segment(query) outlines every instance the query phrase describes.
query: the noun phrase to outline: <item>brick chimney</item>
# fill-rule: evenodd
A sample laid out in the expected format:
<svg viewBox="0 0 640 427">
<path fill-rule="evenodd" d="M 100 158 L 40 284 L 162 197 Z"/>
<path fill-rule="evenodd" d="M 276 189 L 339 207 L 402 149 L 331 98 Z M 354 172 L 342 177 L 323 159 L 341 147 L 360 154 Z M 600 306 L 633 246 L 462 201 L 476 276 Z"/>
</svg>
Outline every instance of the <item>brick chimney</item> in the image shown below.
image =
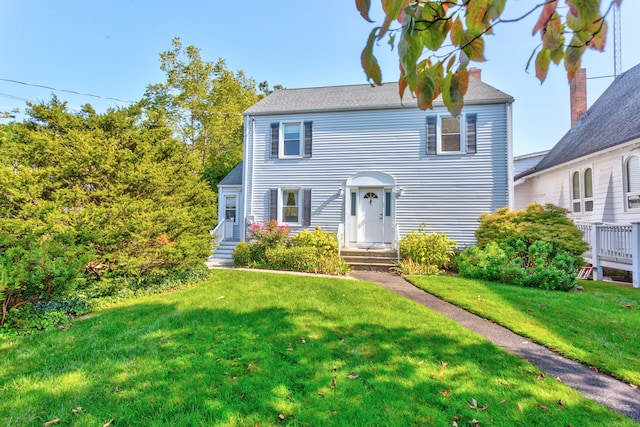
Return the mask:
<svg viewBox="0 0 640 427">
<path fill-rule="evenodd" d="M 571 119 L 571 127 L 574 127 L 575 125 L 587 111 L 586 75 L 586 69 L 580 67 L 576 72 L 574 78 L 570 83 L 570 97 Z"/>
<path fill-rule="evenodd" d="M 478 80 L 481 80 L 481 69 L 476 67 L 471 67 L 469 70 L 470 76 Z"/>
</svg>

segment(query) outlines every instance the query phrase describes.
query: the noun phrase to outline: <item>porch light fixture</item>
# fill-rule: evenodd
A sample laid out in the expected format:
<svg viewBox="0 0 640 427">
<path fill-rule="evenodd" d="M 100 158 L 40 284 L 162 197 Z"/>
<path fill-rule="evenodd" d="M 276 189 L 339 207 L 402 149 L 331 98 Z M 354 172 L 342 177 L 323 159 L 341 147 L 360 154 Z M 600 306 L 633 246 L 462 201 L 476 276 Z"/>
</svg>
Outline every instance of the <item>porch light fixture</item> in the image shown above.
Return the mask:
<svg viewBox="0 0 640 427">
<path fill-rule="evenodd" d="M 344 192 L 344 190 L 341 186 L 338 191 L 339 196 L 343 196 Z"/>
<path fill-rule="evenodd" d="M 403 187 L 399 187 L 397 191 L 398 196 L 402 196 L 404 192 L 404 188 Z"/>
</svg>

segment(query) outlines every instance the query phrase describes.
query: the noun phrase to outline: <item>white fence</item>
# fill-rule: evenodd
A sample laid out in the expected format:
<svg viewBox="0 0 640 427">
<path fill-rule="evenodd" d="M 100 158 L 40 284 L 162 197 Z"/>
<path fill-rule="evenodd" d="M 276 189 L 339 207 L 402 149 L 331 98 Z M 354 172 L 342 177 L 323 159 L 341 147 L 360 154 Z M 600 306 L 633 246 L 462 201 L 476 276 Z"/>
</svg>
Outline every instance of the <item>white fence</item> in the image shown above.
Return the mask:
<svg viewBox="0 0 640 427">
<path fill-rule="evenodd" d="M 594 267 L 596 279 L 602 280 L 602 267 L 613 268 L 632 272 L 634 288 L 640 288 L 640 221 L 628 225 L 599 223 L 576 222 L 576 226 L 583 232 L 583 239 L 589 246 L 588 251 L 583 255 L 586 261 Z"/>
</svg>

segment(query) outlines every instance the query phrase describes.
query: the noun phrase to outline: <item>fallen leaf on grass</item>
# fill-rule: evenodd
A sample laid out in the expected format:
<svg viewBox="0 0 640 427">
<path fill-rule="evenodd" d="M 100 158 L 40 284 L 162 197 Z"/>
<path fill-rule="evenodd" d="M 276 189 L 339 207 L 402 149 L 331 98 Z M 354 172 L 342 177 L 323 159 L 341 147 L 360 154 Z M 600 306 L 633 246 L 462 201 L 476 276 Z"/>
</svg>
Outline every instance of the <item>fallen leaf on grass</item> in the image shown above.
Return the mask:
<svg viewBox="0 0 640 427">
<path fill-rule="evenodd" d="M 306 341 L 304 337 L 301 337 L 300 340 L 302 344 L 306 344 Z"/>
<path fill-rule="evenodd" d="M 325 394 L 321 392 L 318 392 L 318 395 L 321 397 L 325 397 Z"/>
<path fill-rule="evenodd" d="M 470 405 L 469 404 L 468 409 L 475 409 L 479 411 L 483 411 L 487 409 L 488 409 L 489 405 L 488 404 L 484 404 L 482 407 L 478 407 L 478 403 L 476 399 L 472 399 L 472 405 Z"/>
<path fill-rule="evenodd" d="M 120 385 L 117 385 L 115 389 L 116 392 L 119 392 L 121 387 Z"/>
<path fill-rule="evenodd" d="M 448 362 L 442 361 L 441 362 L 441 366 L 444 367 L 448 366 Z"/>
<path fill-rule="evenodd" d="M 445 390 L 440 390 L 441 395 L 445 397 L 450 397 L 451 395 L 449 391 Z"/>
<path fill-rule="evenodd" d="M 561 407 L 564 407 L 564 403 L 562 399 L 560 399 L 559 398 L 558 403 Z"/>
<path fill-rule="evenodd" d="M 351 374 L 349 376 L 348 374 L 348 378 L 351 380 L 354 380 L 358 378 L 360 376 L 356 374 Z"/>
<path fill-rule="evenodd" d="M 112 422 L 113 424 L 114 419 L 110 419 L 107 423 L 103 424 L 103 427 L 107 427 L 111 426 Z"/>
<path fill-rule="evenodd" d="M 508 400 L 504 399 L 500 401 L 499 404 L 504 404 L 508 402 L 506 401 Z"/>
<path fill-rule="evenodd" d="M 335 376 L 332 380 L 331 385 L 330 384 L 329 388 L 334 389 L 338 388 L 337 387 L 337 383 L 336 378 Z"/>
<path fill-rule="evenodd" d="M 81 407 L 78 407 L 73 409 L 72 410 L 73 413 L 78 413 L 82 412 L 82 408 Z"/>
<path fill-rule="evenodd" d="M 417 362 L 418 365 L 422 365 L 424 362 L 425 361 L 421 360 Z"/>
<path fill-rule="evenodd" d="M 58 418 L 56 418 L 44 423 L 44 427 L 48 427 L 59 422 L 61 420 Z"/>
<path fill-rule="evenodd" d="M 278 415 L 278 417 L 280 420 L 284 420 L 285 419 L 285 415 L 281 413 L 281 414 Z"/>
<path fill-rule="evenodd" d="M 539 406 L 537 407 L 543 410 L 548 410 L 550 409 L 546 406 L 542 404 L 540 404 L 536 405 Z"/>
<path fill-rule="evenodd" d="M 541 375 L 540 373 L 537 377 L 538 380 L 540 380 L 544 379 L 545 375 L 541 373 Z"/>
<path fill-rule="evenodd" d="M 521 402 L 520 404 L 518 401 L 517 406 L 521 413 L 522 411 L 523 413 L 523 408 L 521 404 Z"/>
</svg>

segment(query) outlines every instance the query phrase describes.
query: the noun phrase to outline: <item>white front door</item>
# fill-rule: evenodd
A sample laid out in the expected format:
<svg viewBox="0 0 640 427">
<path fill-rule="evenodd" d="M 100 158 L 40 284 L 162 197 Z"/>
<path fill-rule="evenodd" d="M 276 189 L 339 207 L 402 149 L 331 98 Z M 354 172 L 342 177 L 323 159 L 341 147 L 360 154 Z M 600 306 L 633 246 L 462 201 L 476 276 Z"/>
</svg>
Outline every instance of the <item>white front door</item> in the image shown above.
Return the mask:
<svg viewBox="0 0 640 427">
<path fill-rule="evenodd" d="M 358 234 L 357 243 L 367 245 L 383 243 L 384 231 L 384 191 L 380 188 L 360 188 L 358 195 Z"/>
</svg>

